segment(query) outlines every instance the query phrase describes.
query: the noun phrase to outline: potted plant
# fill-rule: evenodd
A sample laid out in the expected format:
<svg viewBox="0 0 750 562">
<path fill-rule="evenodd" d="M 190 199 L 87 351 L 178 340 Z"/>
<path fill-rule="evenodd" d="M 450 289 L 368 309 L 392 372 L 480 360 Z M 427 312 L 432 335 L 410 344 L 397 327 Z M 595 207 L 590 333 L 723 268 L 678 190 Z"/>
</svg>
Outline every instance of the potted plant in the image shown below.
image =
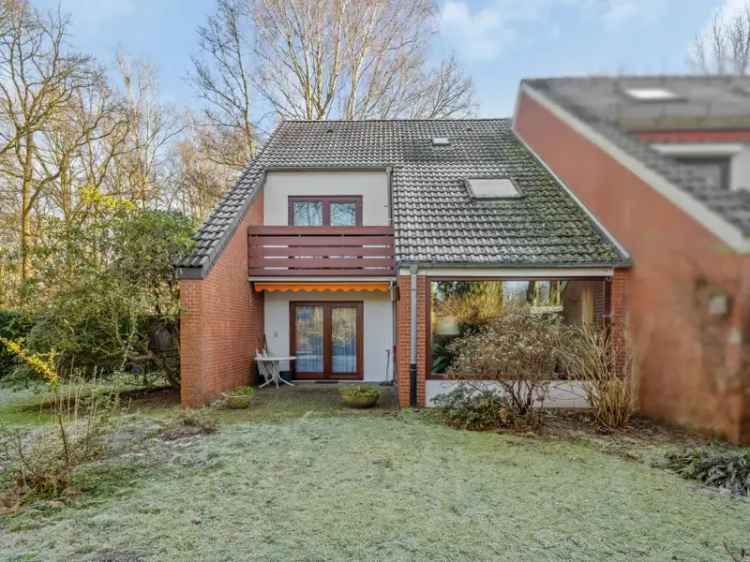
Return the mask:
<svg viewBox="0 0 750 562">
<path fill-rule="evenodd" d="M 369 408 L 374 406 L 380 397 L 381 393 L 380 389 L 375 386 L 367 384 L 352 384 L 348 385 L 344 385 L 339 388 L 339 392 L 344 403 L 348 406 L 354 408 Z"/>
<path fill-rule="evenodd" d="M 223 395 L 225 399 L 227 407 L 234 409 L 241 409 L 249 407 L 251 400 L 255 393 L 254 387 L 248 386 L 243 386 L 231 390 Z"/>
</svg>

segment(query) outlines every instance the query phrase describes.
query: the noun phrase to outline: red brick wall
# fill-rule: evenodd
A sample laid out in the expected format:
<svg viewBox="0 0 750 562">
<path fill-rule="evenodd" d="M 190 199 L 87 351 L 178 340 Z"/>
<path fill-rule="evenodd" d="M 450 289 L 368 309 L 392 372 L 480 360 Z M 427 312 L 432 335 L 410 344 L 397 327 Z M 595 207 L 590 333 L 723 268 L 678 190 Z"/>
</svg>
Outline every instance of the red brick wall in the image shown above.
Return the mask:
<svg viewBox="0 0 750 562">
<path fill-rule="evenodd" d="M 397 321 L 397 340 L 396 344 L 397 350 L 397 388 L 399 403 L 401 407 L 409 407 L 410 403 L 409 371 L 410 365 L 410 351 L 411 347 L 410 332 L 410 319 L 411 315 L 410 304 L 411 300 L 410 285 L 410 276 L 406 275 L 400 275 L 397 280 L 398 286 Z"/>
<path fill-rule="evenodd" d="M 411 329 L 411 275 L 400 275 L 398 279 L 399 300 L 398 305 L 397 354 L 397 382 L 399 403 L 401 407 L 410 407 L 410 357 L 411 341 L 410 337 Z M 429 283 L 425 275 L 417 275 L 417 405 L 422 408 L 425 404 L 425 386 L 427 371 L 427 336 L 428 308 L 427 303 Z"/>
<path fill-rule="evenodd" d="M 180 327 L 181 379 L 181 400 L 184 407 L 198 407 L 219 396 L 221 392 L 249 383 L 254 373 L 253 354 L 261 345 L 263 334 L 263 293 L 253 293 L 248 278 L 247 226 L 262 223 L 263 211 L 263 200 L 261 192 L 252 204 L 240 225 L 206 278 L 199 280 L 181 280 L 180 285 L 181 314 Z"/>
<path fill-rule="evenodd" d="M 750 440 L 748 388 L 750 384 L 747 362 L 747 345 L 741 344 L 750 311 L 749 258 L 735 253 L 711 233 L 596 145 L 586 139 L 526 94 L 521 94 L 514 127 L 521 136 L 632 254 L 635 266 L 628 272 L 626 301 L 612 305 L 625 308 L 628 328 L 638 356 L 640 407 L 644 413 L 658 418 L 715 432 L 734 440 Z M 707 298 L 716 291 L 730 295 L 732 305 L 727 316 L 711 316 L 707 311 Z"/>
<path fill-rule="evenodd" d="M 429 344 L 427 340 L 429 318 L 428 317 L 428 300 L 430 296 L 429 289 L 429 281 L 427 277 L 423 275 L 417 275 L 417 386 L 417 406 L 424 407 L 426 403 L 426 390 L 427 368 L 428 364 L 427 355 Z"/>
</svg>

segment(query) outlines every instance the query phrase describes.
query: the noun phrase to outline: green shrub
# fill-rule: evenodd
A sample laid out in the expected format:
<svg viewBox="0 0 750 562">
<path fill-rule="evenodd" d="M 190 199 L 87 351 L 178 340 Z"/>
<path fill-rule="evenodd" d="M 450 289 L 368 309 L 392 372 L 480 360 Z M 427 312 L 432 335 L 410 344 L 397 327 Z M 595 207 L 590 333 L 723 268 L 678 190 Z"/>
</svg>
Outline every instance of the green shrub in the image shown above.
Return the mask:
<svg viewBox="0 0 750 562">
<path fill-rule="evenodd" d="M 251 386 L 242 386 L 231 390 L 227 394 L 234 396 L 254 396 L 256 390 Z"/>
<path fill-rule="evenodd" d="M 340 395 L 346 404 L 353 407 L 369 407 L 374 405 L 378 400 L 381 394 L 380 388 L 367 384 L 352 384 L 350 385 L 344 385 L 339 388 Z"/>
<path fill-rule="evenodd" d="M 676 453 L 668 454 L 666 466 L 681 476 L 687 479 L 697 480 L 707 486 L 728 490 L 733 494 L 744 496 L 750 495 L 750 451 L 739 453 L 718 452 L 706 449 L 694 449 Z"/>
<path fill-rule="evenodd" d="M 174 387 L 179 385 L 178 321 L 179 315 L 179 287 L 172 263 L 192 248 L 191 234 L 194 226 L 190 219 L 173 212 L 114 207 L 114 212 L 106 204 L 87 224 L 70 226 L 62 223 L 51 223 L 48 228 L 52 234 L 46 244 L 37 248 L 39 276 L 45 282 L 36 286 L 37 295 L 46 301 L 40 307 L 26 343 L 30 351 L 43 354 L 53 349 L 59 353 L 58 369 L 63 376 L 75 369 L 91 374 L 134 371 L 143 373 L 160 371 Z"/>
<path fill-rule="evenodd" d="M 32 321 L 29 315 L 21 311 L 8 309 L 0 309 L 0 337 L 10 340 L 15 341 L 19 339 L 26 338 L 32 326 Z M 0 380 L 8 375 L 13 371 L 17 364 L 16 356 L 12 353 L 4 346 L 0 345 Z"/>
<path fill-rule="evenodd" d="M 448 393 L 438 395 L 433 401 L 440 419 L 449 426 L 469 430 L 479 431 L 499 429 L 531 429 L 539 426 L 539 416 L 532 411 L 522 415 L 516 413 L 510 400 L 497 391 L 484 388 L 478 388 L 469 384 L 459 384 L 457 388 Z"/>
</svg>

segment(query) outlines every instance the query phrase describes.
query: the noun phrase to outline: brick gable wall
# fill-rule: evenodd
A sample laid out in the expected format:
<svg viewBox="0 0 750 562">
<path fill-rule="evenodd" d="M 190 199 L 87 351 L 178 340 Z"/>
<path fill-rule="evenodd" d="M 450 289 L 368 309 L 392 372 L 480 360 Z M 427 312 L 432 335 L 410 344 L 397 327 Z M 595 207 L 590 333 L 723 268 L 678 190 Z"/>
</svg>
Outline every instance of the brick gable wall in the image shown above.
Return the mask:
<svg viewBox="0 0 750 562">
<path fill-rule="evenodd" d="M 747 361 L 750 305 L 750 258 L 736 254 L 721 241 L 602 149 L 584 137 L 525 93 L 519 99 L 515 123 L 516 131 L 632 254 L 634 266 L 627 275 L 627 300 L 619 304 L 613 295 L 613 307 L 623 307 L 639 364 L 639 400 L 642 412 L 657 418 L 714 432 L 736 441 L 750 441 L 750 374 Z M 710 299 L 717 294 L 728 295 L 730 306 L 726 315 L 709 314 Z"/>
<path fill-rule="evenodd" d="M 261 347 L 263 335 L 263 293 L 253 293 L 248 278 L 247 226 L 263 223 L 263 198 L 260 192 L 249 208 L 244 218 L 206 278 L 198 280 L 181 280 L 180 285 L 181 317 L 180 322 L 181 400 L 183 407 L 199 407 L 220 396 L 221 392 L 252 382 L 255 378 L 253 357 L 256 349 Z"/>
</svg>

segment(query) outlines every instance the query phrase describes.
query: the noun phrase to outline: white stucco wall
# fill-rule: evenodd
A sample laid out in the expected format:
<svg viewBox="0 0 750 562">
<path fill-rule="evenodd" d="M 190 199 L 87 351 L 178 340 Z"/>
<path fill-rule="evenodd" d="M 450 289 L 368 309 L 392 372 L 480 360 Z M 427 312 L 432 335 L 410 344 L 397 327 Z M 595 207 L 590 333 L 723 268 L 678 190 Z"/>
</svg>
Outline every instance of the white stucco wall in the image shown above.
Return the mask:
<svg viewBox="0 0 750 562">
<path fill-rule="evenodd" d="M 362 212 L 363 226 L 387 226 L 389 222 L 389 210 L 388 177 L 386 171 L 372 171 L 272 171 L 268 172 L 264 189 L 264 224 L 279 226 L 288 225 L 288 196 L 337 196 L 362 195 Z"/>
<path fill-rule="evenodd" d="M 750 145 L 745 144 L 742 151 L 734 155 L 731 162 L 731 185 L 733 189 L 741 189 L 750 190 Z"/>
<path fill-rule="evenodd" d="M 393 308 L 389 293 L 371 292 L 316 292 L 312 293 L 274 292 L 265 294 L 265 332 L 271 353 L 275 355 L 285 356 L 290 354 L 289 314 L 291 301 L 344 301 L 363 302 L 363 352 L 364 380 L 374 382 L 386 381 L 386 366 L 389 350 L 390 352 L 390 367 L 388 378 L 393 380 Z M 281 370 L 289 370 L 288 363 L 282 363 Z"/>
<path fill-rule="evenodd" d="M 588 408 L 589 404 L 586 398 L 580 383 L 576 381 L 550 381 L 548 384 L 544 401 L 544 407 L 555 408 Z M 434 398 L 440 394 L 447 393 L 454 389 L 459 381 L 433 380 L 428 380 L 426 383 L 426 401 L 428 406 L 432 406 Z M 498 385 L 494 382 L 490 381 L 471 381 L 472 384 L 481 385 L 485 388 L 490 389 L 496 389 Z"/>
</svg>

